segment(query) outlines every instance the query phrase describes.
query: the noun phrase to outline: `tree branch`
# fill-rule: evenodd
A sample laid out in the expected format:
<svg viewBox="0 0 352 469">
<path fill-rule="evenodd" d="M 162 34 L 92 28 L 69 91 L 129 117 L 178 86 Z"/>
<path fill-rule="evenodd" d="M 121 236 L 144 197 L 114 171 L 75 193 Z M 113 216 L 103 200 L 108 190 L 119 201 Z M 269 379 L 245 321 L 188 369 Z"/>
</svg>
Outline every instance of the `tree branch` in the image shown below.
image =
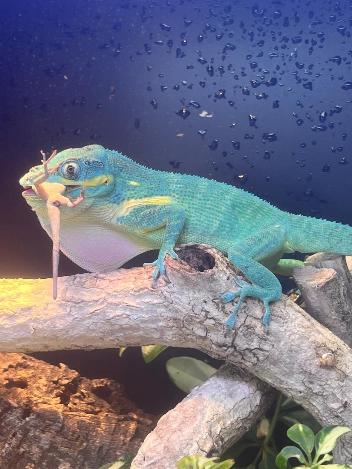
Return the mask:
<svg viewBox="0 0 352 469">
<path fill-rule="evenodd" d="M 308 257 L 305 263 L 305 267 L 295 269 L 294 277 L 304 299 L 305 305 L 305 309 L 322 324 L 327 327 L 350 346 L 352 343 L 352 279 L 344 257 L 321 253 Z"/>
<path fill-rule="evenodd" d="M 352 257 L 345 257 L 324 253 L 318 253 L 311 256 L 306 259 L 304 268 L 297 268 L 294 273 L 294 277 L 301 292 L 305 303 L 305 307 L 310 314 L 327 327 L 339 337 L 345 341 L 347 345 L 351 346 L 352 342 L 352 279 L 350 271 L 352 268 Z M 336 462 L 343 462 L 347 460 L 351 461 L 352 457 L 352 437 L 350 433 L 339 439 L 338 443 L 334 452 L 334 457 Z M 333 355 L 329 351 L 323 358 L 323 363 L 328 364 L 334 361 Z"/>
<path fill-rule="evenodd" d="M 265 412 L 272 401 L 273 394 L 270 387 L 261 382 L 254 377 L 235 369 L 232 365 L 226 364 L 220 368 L 216 374 L 202 385 L 192 390 L 192 392 L 173 409 L 166 413 L 159 421 L 156 427 L 146 438 L 131 465 L 131 469 L 174 469 L 178 460 L 183 456 L 193 454 L 201 454 L 207 456 L 219 456 L 250 429 Z"/>
<path fill-rule="evenodd" d="M 247 300 L 240 312 L 236 329 L 233 333 L 227 333 L 223 325 L 232 305 L 222 305 L 217 299 L 224 291 L 233 289 L 233 268 L 224 256 L 206 246 L 185 248 L 184 254 L 196 251 L 197 255 L 208 259 L 209 269 L 199 273 L 184 263 L 168 259 L 167 268 L 170 283 L 160 284 L 155 290 L 150 287 L 150 268 L 140 268 L 104 274 L 86 274 L 60 279 L 59 289 L 60 297 L 55 303 L 50 297 L 51 281 L 43 280 L 2 281 L 0 303 L 0 351 L 28 351 L 81 348 L 104 348 L 122 345 L 137 345 L 155 343 L 176 346 L 197 348 L 245 369 L 280 390 L 303 406 L 322 423 L 352 425 L 352 352 L 347 345 L 285 297 L 272 306 L 273 315 L 269 334 L 265 334 L 261 323 L 262 305 L 254 300 Z M 323 359 L 327 352 L 332 358 L 327 366 Z"/>
</svg>

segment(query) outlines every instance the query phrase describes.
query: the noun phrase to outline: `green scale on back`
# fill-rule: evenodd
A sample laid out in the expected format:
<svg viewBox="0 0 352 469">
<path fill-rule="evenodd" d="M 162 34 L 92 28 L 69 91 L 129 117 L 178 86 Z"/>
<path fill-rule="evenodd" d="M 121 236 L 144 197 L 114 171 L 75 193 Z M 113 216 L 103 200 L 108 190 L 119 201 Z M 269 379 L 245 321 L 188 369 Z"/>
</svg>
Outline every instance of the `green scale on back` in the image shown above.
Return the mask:
<svg viewBox="0 0 352 469">
<path fill-rule="evenodd" d="M 264 307 L 263 324 L 267 329 L 270 318 L 270 302 L 278 300 L 282 293 L 281 285 L 273 272 L 290 276 L 293 268 L 302 265 L 302 261 L 291 259 L 282 259 L 283 254 L 298 251 L 303 253 L 324 252 L 352 255 L 352 227 L 329 221 L 284 212 L 256 196 L 236 187 L 201 177 L 154 170 L 143 166 L 116 151 L 108 150 L 99 145 L 91 145 L 81 148 L 64 150 L 50 159 L 49 173 L 46 177 L 47 183 L 62 183 L 65 187 L 64 197 L 77 198 L 83 187 L 85 199 L 73 208 L 61 207 L 60 249 L 74 262 L 88 271 L 109 271 L 117 268 L 140 253 L 153 249 L 159 249 L 159 256 L 155 262 L 154 279 L 165 273 L 164 259 L 167 254 L 177 258 L 174 248 L 177 243 L 207 243 L 225 253 L 231 262 L 239 268 L 250 282 L 237 281 L 237 290 L 222 295 L 222 301 L 228 302 L 239 299 L 226 323 L 229 328 L 234 328 L 237 313 L 243 300 L 248 296 L 263 300 Z M 26 190 L 23 194 L 27 202 L 36 213 L 43 228 L 51 236 L 50 225 L 45 203 L 41 197 L 31 190 Z M 33 167 L 19 182 L 25 188 L 32 187 L 37 177 L 43 178 L 43 165 Z"/>
</svg>

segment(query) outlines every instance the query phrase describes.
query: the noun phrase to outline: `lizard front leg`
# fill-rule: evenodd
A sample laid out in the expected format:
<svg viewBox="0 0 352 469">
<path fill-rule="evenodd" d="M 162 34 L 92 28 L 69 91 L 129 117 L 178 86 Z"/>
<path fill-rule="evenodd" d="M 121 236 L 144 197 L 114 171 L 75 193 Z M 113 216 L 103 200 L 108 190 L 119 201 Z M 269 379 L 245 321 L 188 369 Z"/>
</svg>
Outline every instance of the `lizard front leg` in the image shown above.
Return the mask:
<svg viewBox="0 0 352 469">
<path fill-rule="evenodd" d="M 262 300 L 264 305 L 265 311 L 263 317 L 263 324 L 267 330 L 269 324 L 271 315 L 269 303 L 280 299 L 282 292 L 281 284 L 274 274 L 263 265 L 258 262 L 280 250 L 284 244 L 285 240 L 285 229 L 280 226 L 276 226 L 261 231 L 245 240 L 240 243 L 235 244 L 228 250 L 228 259 L 241 270 L 251 283 L 250 284 L 243 280 L 236 282 L 239 288 L 236 292 L 226 292 L 222 297 L 223 302 L 229 302 L 238 297 L 240 298 L 228 319 L 226 324 L 229 329 L 233 328 L 235 324 L 238 312 L 243 301 L 247 297 L 252 297 Z"/>
<path fill-rule="evenodd" d="M 139 236 L 153 239 L 160 238 L 157 242 L 160 246 L 158 258 L 151 264 L 155 266 L 153 274 L 153 280 L 155 280 L 160 276 L 165 274 L 165 256 L 169 255 L 174 258 L 179 258 L 174 250 L 175 245 L 183 229 L 186 217 L 183 208 L 175 204 L 165 205 L 150 207 L 139 207 L 131 211 L 131 213 L 118 219 L 118 223 L 130 229 Z M 157 236 L 153 236 L 153 232 L 159 231 L 162 229 L 164 233 Z"/>
</svg>

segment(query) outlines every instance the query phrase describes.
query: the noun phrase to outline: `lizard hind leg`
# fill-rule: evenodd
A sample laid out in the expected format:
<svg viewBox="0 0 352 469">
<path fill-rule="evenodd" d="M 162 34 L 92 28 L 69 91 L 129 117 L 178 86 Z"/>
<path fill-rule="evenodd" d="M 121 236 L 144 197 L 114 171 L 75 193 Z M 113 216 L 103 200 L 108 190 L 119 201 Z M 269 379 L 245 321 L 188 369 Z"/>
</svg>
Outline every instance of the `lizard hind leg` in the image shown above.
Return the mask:
<svg viewBox="0 0 352 469">
<path fill-rule="evenodd" d="M 229 329 L 233 329 L 236 323 L 238 312 L 243 302 L 247 297 L 259 299 L 263 302 L 264 308 L 264 313 L 262 319 L 264 327 L 267 331 L 270 321 L 271 315 L 270 302 L 280 300 L 282 293 L 281 284 L 272 273 L 256 261 L 252 261 L 258 273 L 263 281 L 261 285 L 255 284 L 248 284 L 247 282 L 243 282 L 239 289 L 234 292 L 226 292 L 222 297 L 222 301 L 226 303 L 232 301 L 239 296 L 239 299 L 232 311 L 226 322 L 226 327 Z M 240 267 L 241 262 L 238 255 L 235 263 L 244 273 L 244 269 Z"/>
<path fill-rule="evenodd" d="M 273 273 L 258 261 L 280 250 L 285 240 L 285 229 L 278 226 L 261 231 L 240 244 L 235 245 L 228 253 L 228 257 L 231 262 L 242 271 L 245 276 L 251 283 L 236 278 L 235 282 L 240 288 L 233 292 L 226 292 L 221 296 L 222 301 L 226 303 L 232 301 L 236 298 L 239 298 L 226 323 L 227 328 L 232 329 L 235 325 L 238 312 L 244 300 L 248 297 L 259 299 L 263 302 L 264 310 L 262 321 L 266 331 L 269 325 L 271 315 L 270 306 L 271 302 L 279 300 L 282 294 L 282 289 L 279 281 Z"/>
</svg>

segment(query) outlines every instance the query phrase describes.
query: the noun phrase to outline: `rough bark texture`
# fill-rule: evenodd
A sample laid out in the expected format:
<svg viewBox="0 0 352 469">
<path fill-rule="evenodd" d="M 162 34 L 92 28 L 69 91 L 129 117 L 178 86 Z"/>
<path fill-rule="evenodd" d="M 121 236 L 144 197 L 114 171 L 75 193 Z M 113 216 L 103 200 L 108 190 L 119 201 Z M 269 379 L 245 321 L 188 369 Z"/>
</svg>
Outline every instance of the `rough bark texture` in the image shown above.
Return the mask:
<svg viewBox="0 0 352 469">
<path fill-rule="evenodd" d="M 305 268 L 295 269 L 295 279 L 305 301 L 305 309 L 322 324 L 326 326 L 349 345 L 352 343 L 352 289 L 351 276 L 346 264 L 345 258 L 320 253 L 307 258 Z"/>
<path fill-rule="evenodd" d="M 114 461 L 127 453 L 135 453 L 146 435 L 153 427 L 153 420 L 147 415 L 140 411 L 124 396 L 118 384 L 106 379 L 89 380 L 79 376 L 77 372 L 69 369 L 64 365 L 54 366 L 22 354 L 0 353 L 0 469 L 97 469 L 100 465 Z"/>
<path fill-rule="evenodd" d="M 198 348 L 217 358 L 221 358 L 242 367 L 283 392 L 301 404 L 323 424 L 340 424 L 352 426 L 352 352 L 347 345 L 285 297 L 272 307 L 273 316 L 269 334 L 265 334 L 261 325 L 262 305 L 255 300 L 248 300 L 241 310 L 236 330 L 232 333 L 226 333 L 224 322 L 231 306 L 221 304 L 217 299 L 220 293 L 233 288 L 233 268 L 223 256 L 210 248 L 186 248 L 198 250 L 198 256 L 207 256 L 210 267 L 203 272 L 196 272 L 183 263 L 168 259 L 168 274 L 171 282 L 154 289 L 150 288 L 150 269 L 135 269 L 105 274 L 88 274 L 60 279 L 60 299 L 54 303 L 50 297 L 50 282 L 45 280 L 13 282 L 5 280 L 1 288 L 12 287 L 15 291 L 8 290 L 0 299 L 0 350 L 31 351 L 77 348 L 104 348 L 119 345 L 137 345 L 155 343 Z M 352 462 L 352 454 L 347 451 L 345 462 Z M 22 297 L 17 289 L 22 289 Z"/>
<path fill-rule="evenodd" d="M 305 262 L 306 266 L 301 269 L 296 269 L 294 277 L 302 293 L 307 311 L 320 322 L 325 325 L 333 332 L 350 346 L 352 342 L 352 277 L 350 272 L 352 269 L 352 257 L 345 258 L 340 256 L 322 253 L 318 253 L 307 258 Z M 334 460 L 341 463 L 352 460 L 352 436 L 348 434 L 339 440 L 334 453 Z M 334 361 L 334 357 L 329 351 L 323 358 L 323 365 L 330 366 Z"/>
<path fill-rule="evenodd" d="M 202 385 L 196 388 L 179 404 L 160 419 L 156 427 L 146 438 L 132 464 L 131 469 L 175 469 L 177 461 L 183 456 L 191 454 L 200 454 L 212 456 L 219 456 L 257 422 L 272 401 L 273 394 L 268 386 L 254 378 L 234 369 L 232 365 L 223 365 L 216 374 Z"/>
<path fill-rule="evenodd" d="M 237 441 L 257 422 L 267 409 L 273 399 L 274 394 L 272 388 L 253 376 L 249 376 L 232 365 L 227 364 L 221 367 L 213 377 L 202 385 L 193 390 L 186 398 L 173 409 L 166 413 L 159 421 L 155 429 L 149 434 L 132 463 L 131 469 L 174 469 L 178 460 L 183 456 L 193 454 L 201 454 L 205 456 L 220 456 L 230 446 Z M 194 270 L 203 271 L 212 268 L 213 264 L 209 256 L 198 256 L 196 250 L 187 250 L 182 252 L 181 256 Z"/>
</svg>

